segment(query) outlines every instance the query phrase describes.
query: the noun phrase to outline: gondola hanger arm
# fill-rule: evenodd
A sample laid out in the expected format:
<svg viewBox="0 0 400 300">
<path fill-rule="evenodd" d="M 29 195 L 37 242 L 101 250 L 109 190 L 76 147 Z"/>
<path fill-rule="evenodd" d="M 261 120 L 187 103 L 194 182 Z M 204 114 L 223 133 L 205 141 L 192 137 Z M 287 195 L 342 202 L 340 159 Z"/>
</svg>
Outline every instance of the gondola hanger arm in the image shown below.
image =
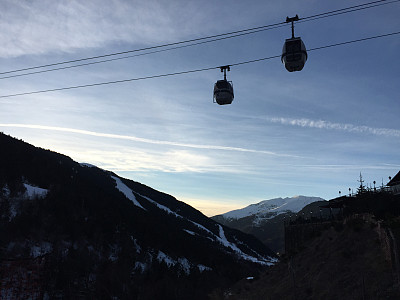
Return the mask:
<svg viewBox="0 0 400 300">
<path fill-rule="evenodd" d="M 296 13 L 296 16 L 291 18 L 290 19 L 287 15 L 286 22 L 287 23 L 291 23 L 292 34 L 292 38 L 296 37 L 294 35 L 294 21 L 298 21 L 299 19 L 298 15 Z"/>
<path fill-rule="evenodd" d="M 220 66 L 221 72 L 224 72 L 224 80 L 226 80 L 226 71 L 230 71 L 230 65 L 225 65 L 227 66 Z"/>
</svg>

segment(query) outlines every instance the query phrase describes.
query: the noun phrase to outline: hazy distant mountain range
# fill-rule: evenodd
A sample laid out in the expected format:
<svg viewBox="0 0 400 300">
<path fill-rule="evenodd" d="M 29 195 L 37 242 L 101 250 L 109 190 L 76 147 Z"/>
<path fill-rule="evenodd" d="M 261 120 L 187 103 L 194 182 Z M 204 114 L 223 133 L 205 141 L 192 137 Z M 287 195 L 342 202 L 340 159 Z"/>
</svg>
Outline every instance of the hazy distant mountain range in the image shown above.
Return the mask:
<svg viewBox="0 0 400 300">
<path fill-rule="evenodd" d="M 24 142 L 0 133 L 0 271 L 1 299 L 24 299 L 33 294 L 43 298 L 54 299 L 204 299 L 213 288 L 227 286 L 241 278 L 257 275 L 258 271 L 277 262 L 275 254 L 253 236 L 217 223 L 190 206 L 168 195 L 136 182 L 122 178 L 113 173 L 88 165 L 80 164 L 61 154 L 34 147 Z"/>
</svg>

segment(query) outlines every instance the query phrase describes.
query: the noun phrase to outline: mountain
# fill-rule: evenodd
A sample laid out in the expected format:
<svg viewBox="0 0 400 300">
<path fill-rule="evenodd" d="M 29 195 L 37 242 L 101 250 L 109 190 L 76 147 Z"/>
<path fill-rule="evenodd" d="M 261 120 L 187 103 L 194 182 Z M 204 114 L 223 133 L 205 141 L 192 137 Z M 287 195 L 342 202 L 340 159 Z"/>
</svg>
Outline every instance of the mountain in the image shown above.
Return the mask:
<svg viewBox="0 0 400 300">
<path fill-rule="evenodd" d="M 244 208 L 236 210 L 231 211 L 221 215 L 219 215 L 226 219 L 239 219 L 251 216 L 255 217 L 254 223 L 256 225 L 264 220 L 278 215 L 286 212 L 297 213 L 304 207 L 311 203 L 318 201 L 325 201 L 324 199 L 317 197 L 295 196 L 290 198 L 289 197 L 283 198 L 276 198 L 262 201 L 256 204 L 252 204 Z"/>
<path fill-rule="evenodd" d="M 0 299 L 20 299 L 24 298 L 41 299 L 204 299 L 213 288 L 227 286 L 242 278 L 254 275 L 277 262 L 275 254 L 253 236 L 217 223 L 195 209 L 171 196 L 134 181 L 122 178 L 111 172 L 89 165 L 77 163 L 68 157 L 48 150 L 37 148 L 0 132 Z"/>
<path fill-rule="evenodd" d="M 259 276 L 242 279 L 228 289 L 218 289 L 213 292 L 210 298 L 214 300 L 287 299 L 325 299 L 329 300 L 372 299 L 400 299 L 400 195 L 395 193 L 386 186 L 379 189 L 359 189 L 356 195 L 338 197 L 324 203 L 320 216 L 315 217 L 309 210 L 309 217 L 305 210 L 310 208 L 314 203 L 307 206 L 299 212 L 302 216 L 285 224 L 285 243 L 286 253 L 282 255 L 280 261 Z M 322 211 L 328 207 L 327 215 Z"/>
<path fill-rule="evenodd" d="M 296 214 L 302 217 L 303 213 L 310 216 L 310 211 L 314 211 L 315 214 L 320 214 L 319 206 L 324 204 L 325 200 L 318 197 L 295 196 L 290 198 L 277 198 L 269 200 L 265 200 L 258 203 L 250 205 L 242 209 L 234 210 L 221 215 L 214 216 L 212 219 L 226 226 L 237 229 L 255 236 L 271 249 L 281 254 L 284 250 L 284 221 Z M 323 213 L 326 214 L 326 208 Z"/>
</svg>

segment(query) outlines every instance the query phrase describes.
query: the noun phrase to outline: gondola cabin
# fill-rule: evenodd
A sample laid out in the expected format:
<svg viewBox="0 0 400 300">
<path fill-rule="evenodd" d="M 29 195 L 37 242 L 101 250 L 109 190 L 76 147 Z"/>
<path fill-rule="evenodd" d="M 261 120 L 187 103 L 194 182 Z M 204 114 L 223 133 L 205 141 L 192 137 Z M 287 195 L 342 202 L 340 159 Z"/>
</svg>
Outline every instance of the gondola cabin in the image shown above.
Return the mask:
<svg viewBox="0 0 400 300">
<path fill-rule="evenodd" d="M 214 100 L 217 104 L 222 105 L 231 104 L 234 98 L 234 94 L 232 82 L 225 79 L 223 80 L 219 80 L 215 83 L 214 88 L 214 93 L 213 91 L 214 96 Z"/>
<path fill-rule="evenodd" d="M 291 18 L 287 17 L 286 19 L 286 23 L 291 23 L 292 38 L 286 39 L 283 47 L 281 59 L 284 64 L 286 69 L 290 72 L 301 71 L 303 68 L 307 59 L 307 55 L 306 48 L 303 42 L 300 37 L 295 37 L 294 32 L 294 22 L 299 20 L 298 14 L 297 16 Z"/>
<path fill-rule="evenodd" d="M 285 67 L 289 72 L 300 71 L 302 70 L 307 60 L 307 54 L 305 46 L 303 42 L 300 37 L 295 37 L 293 38 L 286 39 L 285 43 L 283 47 L 281 59 L 285 66 Z"/>
</svg>

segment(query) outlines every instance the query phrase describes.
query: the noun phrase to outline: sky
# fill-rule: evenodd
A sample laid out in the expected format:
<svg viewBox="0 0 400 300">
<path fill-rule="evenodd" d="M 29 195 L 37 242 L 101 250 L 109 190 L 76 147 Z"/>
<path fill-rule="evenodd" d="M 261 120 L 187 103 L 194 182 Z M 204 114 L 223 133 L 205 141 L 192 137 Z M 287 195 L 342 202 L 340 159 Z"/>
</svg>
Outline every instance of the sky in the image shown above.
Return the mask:
<svg viewBox="0 0 400 300">
<path fill-rule="evenodd" d="M 68 64 L 10 73 L 5 72 L 173 43 L 284 22 L 287 16 L 298 15 L 302 18 L 370 2 L 366 1 L 289 0 L 221 1 L 160 0 L 136 1 L 109 0 L 87 1 L 39 1 L 1 0 L 0 8 L 0 131 L 39 147 L 65 154 L 78 162 L 92 164 L 174 196 L 210 216 L 223 213 L 268 199 L 300 195 L 321 197 L 328 200 L 357 188 L 360 171 L 367 185 L 387 183 L 400 169 L 400 89 L 399 62 L 400 34 L 333 47 L 310 51 L 304 70 L 289 73 L 278 58 L 236 65 L 240 63 L 280 55 L 284 41 L 292 35 L 289 24 L 247 35 L 160 52 L 161 48 L 80 62 L 74 64 L 119 58 L 111 61 L 21 76 L 13 76 L 72 65 Z M 400 1 L 384 1 L 385 5 L 295 24 L 295 35 L 300 36 L 309 49 L 400 31 Z M 217 66 L 233 65 L 226 77 L 233 82 L 235 97 L 232 105 L 218 106 L 212 100 L 213 84 L 224 77 Z M 205 71 L 103 85 L 8 97 L 2 96 L 190 71 L 209 68 Z"/>
</svg>

